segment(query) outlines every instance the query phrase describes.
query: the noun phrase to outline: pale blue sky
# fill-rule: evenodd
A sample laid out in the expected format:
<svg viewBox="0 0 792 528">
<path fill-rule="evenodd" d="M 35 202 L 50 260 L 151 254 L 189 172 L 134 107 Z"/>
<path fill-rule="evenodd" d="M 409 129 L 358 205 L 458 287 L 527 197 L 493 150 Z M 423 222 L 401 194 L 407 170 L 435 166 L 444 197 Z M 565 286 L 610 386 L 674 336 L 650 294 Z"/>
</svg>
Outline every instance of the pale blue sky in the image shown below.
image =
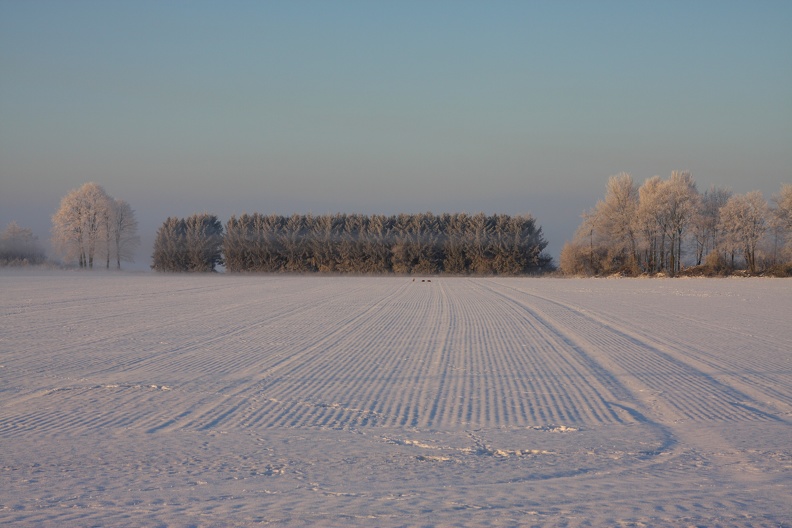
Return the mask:
<svg viewBox="0 0 792 528">
<path fill-rule="evenodd" d="M 608 176 L 627 170 L 637 180 L 689 168 L 702 190 L 714 183 L 742 192 L 759 188 L 767 198 L 792 177 L 792 1 L 526 1 L 510 2 L 416 1 L 287 1 L 213 2 L 0 0 L 0 229 L 13 219 L 45 240 L 61 195 L 87 181 L 97 181 L 113 196 L 129 201 L 137 212 L 146 245 L 166 216 L 211 211 L 225 221 L 232 213 L 435 212 L 533 213 L 541 224 L 555 256 L 579 223 L 579 214 L 601 199 Z M 137 261 L 140 268 L 148 265 L 149 246 Z"/>
</svg>

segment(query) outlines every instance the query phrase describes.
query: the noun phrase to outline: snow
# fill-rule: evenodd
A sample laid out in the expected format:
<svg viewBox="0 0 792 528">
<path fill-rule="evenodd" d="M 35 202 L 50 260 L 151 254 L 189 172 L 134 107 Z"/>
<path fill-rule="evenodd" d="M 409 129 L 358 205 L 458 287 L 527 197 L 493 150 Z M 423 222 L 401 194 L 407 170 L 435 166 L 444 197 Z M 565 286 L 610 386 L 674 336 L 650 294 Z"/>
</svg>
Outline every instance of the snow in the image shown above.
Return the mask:
<svg viewBox="0 0 792 528">
<path fill-rule="evenodd" d="M 0 286 L 0 523 L 24 526 L 237 526 L 258 525 L 391 526 L 792 525 L 792 281 L 779 279 L 520 279 L 432 277 L 431 283 L 403 277 L 337 277 L 122 274 L 118 273 L 2 272 Z"/>
</svg>

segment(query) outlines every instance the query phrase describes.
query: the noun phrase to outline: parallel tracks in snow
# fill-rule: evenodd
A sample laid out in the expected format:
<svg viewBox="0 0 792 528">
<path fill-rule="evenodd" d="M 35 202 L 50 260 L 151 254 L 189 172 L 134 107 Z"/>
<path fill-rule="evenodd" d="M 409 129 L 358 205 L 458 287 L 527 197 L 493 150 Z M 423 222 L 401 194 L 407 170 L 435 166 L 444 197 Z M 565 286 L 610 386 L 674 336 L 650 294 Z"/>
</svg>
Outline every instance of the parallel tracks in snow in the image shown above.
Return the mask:
<svg viewBox="0 0 792 528">
<path fill-rule="evenodd" d="M 73 274 L 47 277 L 0 275 L 0 467 L 0 521 L 35 524 L 162 524 L 163 519 L 200 523 L 399 524 L 519 524 L 536 516 L 538 524 L 777 525 L 786 513 L 791 453 L 787 445 L 792 409 L 788 282 L 715 283 L 443 278 L 422 282 L 402 277 L 190 276 Z"/>
<path fill-rule="evenodd" d="M 255 277 L 207 278 L 205 287 L 195 289 L 180 277 L 170 281 L 142 277 L 143 290 L 97 291 L 87 277 L 82 282 L 87 291 L 42 292 L 40 301 L 27 301 L 25 314 L 10 302 L 3 308 L 16 320 L 5 327 L 3 373 L 9 380 L 0 421 L 0 433 L 33 429 L 54 432 L 90 426 L 136 427 L 153 432 L 175 429 L 302 427 L 348 428 L 374 426 L 421 428 L 531 427 L 553 424 L 576 426 L 633 423 L 656 411 L 660 420 L 776 421 L 786 419 L 776 411 L 792 405 L 789 394 L 775 386 L 761 387 L 762 378 L 746 375 L 737 384 L 706 371 L 724 365 L 705 353 L 689 358 L 667 341 L 650 337 L 609 319 L 530 291 L 530 282 L 475 279 L 440 279 L 425 284 L 402 278 L 335 278 Z M 56 402 L 84 410 L 66 416 L 58 412 Z M 101 301 L 100 309 L 79 305 L 80 296 Z M 55 346 L 52 333 L 62 327 L 79 327 L 79 331 L 59 335 Z M 47 403 L 30 407 L 18 405 L 33 398 Z M 27 386 L 14 389 L 14 378 L 26 378 Z"/>
</svg>

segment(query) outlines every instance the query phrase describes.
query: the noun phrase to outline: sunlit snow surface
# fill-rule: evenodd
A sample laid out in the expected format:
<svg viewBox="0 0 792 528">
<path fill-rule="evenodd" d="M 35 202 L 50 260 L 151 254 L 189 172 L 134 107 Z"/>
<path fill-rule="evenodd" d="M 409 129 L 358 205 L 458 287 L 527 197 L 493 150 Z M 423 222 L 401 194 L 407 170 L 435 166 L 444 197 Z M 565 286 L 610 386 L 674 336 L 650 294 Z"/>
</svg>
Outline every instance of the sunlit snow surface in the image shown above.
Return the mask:
<svg viewBox="0 0 792 528">
<path fill-rule="evenodd" d="M 0 523 L 27 526 L 240 526 L 264 524 L 341 526 L 486 525 L 792 525 L 792 279 L 639 280 L 585 279 L 382 278 L 3 272 L 0 276 Z"/>
</svg>

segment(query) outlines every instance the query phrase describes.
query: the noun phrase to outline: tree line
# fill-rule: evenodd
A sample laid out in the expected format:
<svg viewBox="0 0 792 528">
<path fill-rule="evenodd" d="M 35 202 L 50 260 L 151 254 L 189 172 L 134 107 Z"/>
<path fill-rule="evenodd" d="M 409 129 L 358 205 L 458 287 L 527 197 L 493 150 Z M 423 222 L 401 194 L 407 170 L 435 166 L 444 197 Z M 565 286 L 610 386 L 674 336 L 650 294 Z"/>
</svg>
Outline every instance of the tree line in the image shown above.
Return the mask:
<svg viewBox="0 0 792 528">
<path fill-rule="evenodd" d="M 593 209 L 586 211 L 573 239 L 562 247 L 559 264 L 562 272 L 569 275 L 598 275 L 618 273 L 632 275 L 661 273 L 672 276 L 694 269 L 702 274 L 725 274 L 744 267 L 751 275 L 768 269 L 777 274 L 792 275 L 792 185 L 782 185 L 780 192 L 773 197 L 774 207 L 770 206 L 758 190 L 739 195 L 720 187 L 712 187 L 703 193 L 699 192 L 690 172 L 674 171 L 666 181 L 655 175 L 638 187 L 627 172 L 612 177 L 607 181 L 605 197 Z"/>
<path fill-rule="evenodd" d="M 197 214 L 185 219 L 168 218 L 158 230 L 155 242 L 152 269 L 159 271 L 212 271 L 222 263 L 228 272 L 293 272 L 431 274 L 484 274 L 515 275 L 545 272 L 552 266 L 552 258 L 543 252 L 547 245 L 540 227 L 531 215 L 435 214 L 364 215 L 350 214 L 280 216 L 255 213 L 230 217 L 224 230 L 215 215 Z"/>
<path fill-rule="evenodd" d="M 216 216 L 208 214 L 197 214 L 184 219 L 173 217 L 169 217 L 158 230 L 155 241 L 151 268 L 156 271 L 167 272 L 208 272 L 215 271 L 217 266 L 223 263 L 222 253 L 223 235 L 223 226 Z"/>
<path fill-rule="evenodd" d="M 544 252 L 547 243 L 533 216 L 442 214 L 359 215 L 355 214 L 268 216 L 257 213 L 230 217 L 224 228 L 216 216 L 205 213 L 183 218 L 168 218 L 157 233 L 151 267 L 158 271 L 215 271 L 220 265 L 230 272 L 291 272 L 518 275 L 542 273 L 553 269 L 552 259 Z M 604 198 L 584 214 L 573 239 L 562 247 L 559 270 L 566 275 L 643 274 L 726 274 L 743 269 L 752 274 L 766 272 L 778 275 L 792 275 L 792 185 L 784 184 L 769 204 L 758 191 L 738 195 L 716 185 L 700 193 L 689 171 L 674 171 L 667 180 L 655 175 L 638 186 L 629 174 L 621 173 L 608 179 Z M 135 213 L 126 201 L 114 199 L 97 183 L 87 183 L 65 195 L 52 219 L 52 246 L 64 262 L 91 270 L 97 262 L 120 268 L 122 261 L 131 261 L 139 242 Z M 12 221 L 0 235 L 0 265 L 25 265 L 46 263 L 46 256 L 33 233 Z"/>
</svg>

